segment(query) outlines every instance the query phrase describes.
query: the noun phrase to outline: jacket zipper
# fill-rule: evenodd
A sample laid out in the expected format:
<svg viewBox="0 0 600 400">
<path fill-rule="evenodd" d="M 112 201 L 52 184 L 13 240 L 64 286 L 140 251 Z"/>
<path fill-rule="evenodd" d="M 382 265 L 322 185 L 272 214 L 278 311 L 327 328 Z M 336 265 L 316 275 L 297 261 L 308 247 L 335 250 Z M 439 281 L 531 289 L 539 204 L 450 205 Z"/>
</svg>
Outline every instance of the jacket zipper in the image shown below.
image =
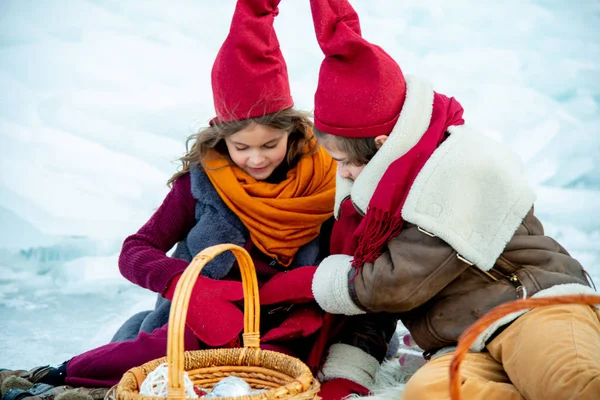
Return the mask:
<svg viewBox="0 0 600 400">
<path fill-rule="evenodd" d="M 498 274 L 504 279 L 508 280 L 513 286 L 521 299 L 527 299 L 527 291 L 525 286 L 519 278 L 515 272 L 514 272 L 509 275 L 505 275 L 499 271 L 498 271 L 493 268 L 489 272 L 479 268 L 471 262 L 462 256 L 458 253 L 456 253 L 456 257 L 463 262 L 467 264 L 479 272 L 485 274 L 486 277 L 494 281 L 499 281 L 491 272 L 492 271 Z M 418 230 L 427 235 L 431 237 L 436 237 L 436 235 L 429 232 L 418 226 Z"/>
<path fill-rule="evenodd" d="M 493 281 L 498 281 L 499 279 L 491 273 L 492 271 L 496 274 L 500 275 L 503 280 L 507 280 L 515 289 L 521 299 L 527 299 L 527 291 L 525 286 L 519 278 L 516 273 L 512 273 L 508 275 L 505 275 L 498 271 L 494 269 L 490 270 L 490 272 L 482 270 L 475 265 L 471 264 L 472 268 L 474 268 L 478 273 L 483 274 Z M 463 258 L 457 255 L 460 260 Z"/>
<path fill-rule="evenodd" d="M 364 217 L 366 213 L 362 211 L 358 205 L 352 200 L 351 201 L 353 206 L 357 212 L 361 217 Z"/>
<path fill-rule="evenodd" d="M 341 204 L 342 204 L 349 199 L 354 208 L 361 217 L 364 217 L 365 215 L 365 214 L 356 204 L 351 198 L 351 195 L 348 195 L 340 201 L 340 207 L 341 209 Z M 339 218 L 340 215 L 339 214 L 336 218 L 336 219 Z"/>
<path fill-rule="evenodd" d="M 527 297 L 527 291 L 525 286 L 519 278 L 515 272 L 512 273 L 506 277 L 515 288 L 521 299 L 526 299 Z"/>
<path fill-rule="evenodd" d="M 498 281 L 499 279 L 497 278 L 489 272 L 481 269 L 475 265 L 471 263 L 468 263 L 472 268 L 478 275 L 483 275 L 487 278 L 492 280 L 493 281 Z M 463 260 L 463 258 L 457 254 L 457 258 L 459 258 L 462 262 Z"/>
</svg>

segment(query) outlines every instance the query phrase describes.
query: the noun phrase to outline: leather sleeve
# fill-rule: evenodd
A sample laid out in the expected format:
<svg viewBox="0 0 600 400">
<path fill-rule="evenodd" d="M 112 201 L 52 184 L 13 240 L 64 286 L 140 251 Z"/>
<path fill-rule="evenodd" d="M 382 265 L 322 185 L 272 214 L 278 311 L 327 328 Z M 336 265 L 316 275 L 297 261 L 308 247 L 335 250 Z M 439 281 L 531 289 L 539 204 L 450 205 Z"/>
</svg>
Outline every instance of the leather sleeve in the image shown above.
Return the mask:
<svg viewBox="0 0 600 400">
<path fill-rule="evenodd" d="M 469 265 L 457 257 L 457 252 L 449 245 L 439 238 L 431 236 L 411 224 L 406 224 L 402 232 L 388 243 L 387 250 L 373 263 L 366 263 L 359 269 L 357 274 L 351 281 L 349 285 L 350 294 L 354 302 L 363 309 L 372 312 L 400 313 L 409 311 L 425 303 L 460 275 Z"/>
</svg>

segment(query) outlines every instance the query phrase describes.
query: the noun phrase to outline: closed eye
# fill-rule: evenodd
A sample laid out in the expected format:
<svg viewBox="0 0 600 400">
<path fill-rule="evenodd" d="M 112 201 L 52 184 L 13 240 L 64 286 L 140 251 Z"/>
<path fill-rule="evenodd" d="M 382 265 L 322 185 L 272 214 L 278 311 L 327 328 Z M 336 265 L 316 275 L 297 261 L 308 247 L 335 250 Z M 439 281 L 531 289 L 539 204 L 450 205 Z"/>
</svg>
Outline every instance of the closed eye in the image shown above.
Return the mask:
<svg viewBox="0 0 600 400">
<path fill-rule="evenodd" d="M 272 149 L 276 148 L 279 142 L 279 138 L 266 143 L 261 146 L 263 148 L 268 149 Z M 248 147 L 250 146 L 245 146 L 240 144 L 236 144 L 234 148 L 238 151 L 244 151 L 250 148 Z"/>
<path fill-rule="evenodd" d="M 263 147 L 267 149 L 271 149 L 275 148 L 278 144 L 280 140 L 281 139 L 275 139 L 266 143 L 261 147 Z"/>
</svg>

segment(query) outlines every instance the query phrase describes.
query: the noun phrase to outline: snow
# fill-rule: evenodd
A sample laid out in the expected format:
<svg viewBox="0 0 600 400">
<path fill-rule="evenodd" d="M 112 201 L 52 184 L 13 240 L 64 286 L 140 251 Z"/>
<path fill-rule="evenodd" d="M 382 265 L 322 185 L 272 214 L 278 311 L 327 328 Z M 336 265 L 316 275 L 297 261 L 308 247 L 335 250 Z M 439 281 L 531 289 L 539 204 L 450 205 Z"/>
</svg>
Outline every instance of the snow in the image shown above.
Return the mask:
<svg viewBox="0 0 600 400">
<path fill-rule="evenodd" d="M 154 295 L 125 281 L 118 272 L 117 259 L 121 241 L 144 223 L 167 193 L 166 181 L 175 170 L 186 139 L 214 115 L 209 79 L 213 60 L 227 32 L 235 0 L 202 2 L 192 0 L 128 2 L 113 0 L 48 0 L 31 7 L 29 1 L 5 0 L 0 3 L 0 227 L 0 358 L 4 367 L 28 368 L 39 364 L 56 363 L 108 341 L 121 322 L 136 311 L 152 307 Z M 405 74 L 419 75 L 432 81 L 437 91 L 456 97 L 466 109 L 465 119 L 515 150 L 524 159 L 527 173 L 538 194 L 536 210 L 548 231 L 588 268 L 597 284 L 600 280 L 600 137 L 600 35 L 600 2 L 583 0 L 575 4 L 553 0 L 508 0 L 501 2 L 422 0 L 352 0 L 359 13 L 365 38 L 384 47 L 401 65 Z M 311 110 L 321 56 L 314 36 L 308 1 L 282 0 L 276 27 L 288 67 L 296 106 Z"/>
</svg>

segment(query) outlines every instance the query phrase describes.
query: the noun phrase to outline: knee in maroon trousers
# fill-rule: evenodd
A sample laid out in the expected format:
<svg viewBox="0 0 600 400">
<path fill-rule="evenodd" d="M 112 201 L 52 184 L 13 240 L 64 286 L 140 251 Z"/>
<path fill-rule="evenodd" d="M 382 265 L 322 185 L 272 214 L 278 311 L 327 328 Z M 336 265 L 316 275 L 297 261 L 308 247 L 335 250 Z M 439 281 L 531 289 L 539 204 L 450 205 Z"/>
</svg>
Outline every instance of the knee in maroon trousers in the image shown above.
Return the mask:
<svg viewBox="0 0 600 400">
<path fill-rule="evenodd" d="M 73 358 L 68 362 L 66 384 L 73 386 L 96 387 L 110 387 L 118 383 L 125 372 L 130 369 L 166 355 L 168 324 L 150 333 L 141 332 L 136 339 L 124 342 L 111 343 L 86 352 Z M 191 330 L 186 327 L 184 335 L 185 350 L 200 350 L 200 343 Z"/>
</svg>

